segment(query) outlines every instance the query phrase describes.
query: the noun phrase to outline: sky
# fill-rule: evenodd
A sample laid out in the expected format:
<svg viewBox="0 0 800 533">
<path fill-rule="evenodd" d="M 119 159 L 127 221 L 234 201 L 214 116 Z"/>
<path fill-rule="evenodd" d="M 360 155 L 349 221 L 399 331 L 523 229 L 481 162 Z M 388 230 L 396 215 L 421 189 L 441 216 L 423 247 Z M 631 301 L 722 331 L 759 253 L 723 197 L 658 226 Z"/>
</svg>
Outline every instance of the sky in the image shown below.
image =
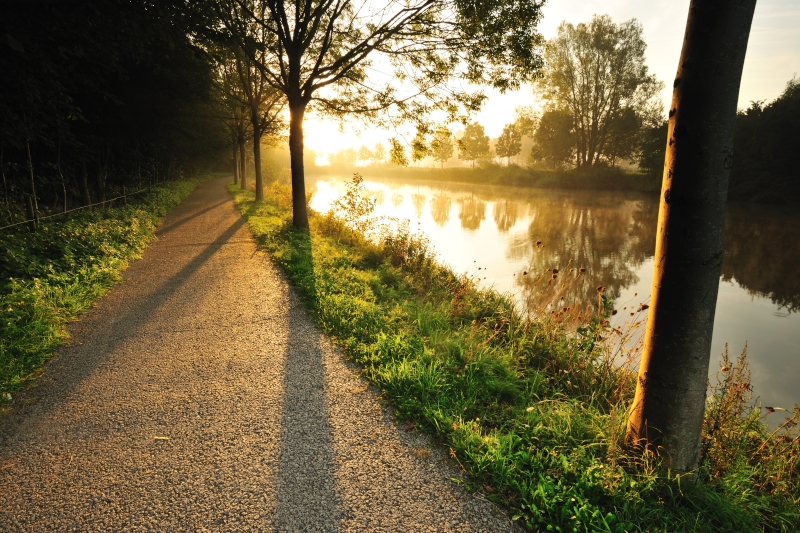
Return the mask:
<svg viewBox="0 0 800 533">
<path fill-rule="evenodd" d="M 589 21 L 594 14 L 608 14 L 618 23 L 635 18 L 643 25 L 644 39 L 647 44 L 646 63 L 651 71 L 666 85 L 661 97 L 666 107 L 671 99 L 671 82 L 677 70 L 690 0 L 603 0 L 599 1 L 577 0 L 550 0 L 543 9 L 544 17 L 538 28 L 546 39 L 553 37 L 559 24 L 565 20 L 574 24 Z M 781 94 L 787 82 L 795 75 L 800 75 L 800 0 L 758 0 L 748 46 L 739 98 L 739 108 L 747 108 L 751 101 L 764 100 L 771 101 Z M 304 129 L 307 147 L 321 154 L 333 152 L 345 147 L 373 146 L 377 141 L 385 142 L 394 132 L 368 129 L 361 124 L 340 124 L 334 121 L 319 121 L 312 116 L 307 116 Z M 536 104 L 528 87 L 519 91 L 503 94 L 490 90 L 484 90 L 489 97 L 483 109 L 475 117 L 490 137 L 497 137 L 505 124 L 513 121 L 515 107 Z"/>
</svg>

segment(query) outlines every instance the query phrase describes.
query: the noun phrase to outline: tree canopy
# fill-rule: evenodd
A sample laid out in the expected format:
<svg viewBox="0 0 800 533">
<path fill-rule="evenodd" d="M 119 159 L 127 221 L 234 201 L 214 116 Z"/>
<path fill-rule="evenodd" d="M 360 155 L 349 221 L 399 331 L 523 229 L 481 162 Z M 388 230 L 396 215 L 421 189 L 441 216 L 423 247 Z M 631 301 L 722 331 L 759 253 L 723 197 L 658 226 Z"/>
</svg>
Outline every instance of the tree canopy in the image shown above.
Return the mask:
<svg viewBox="0 0 800 533">
<path fill-rule="evenodd" d="M 462 137 L 458 140 L 459 154 L 459 158 L 466 161 L 471 161 L 473 168 L 476 160 L 489 158 L 491 154 L 489 143 L 489 137 L 485 135 L 483 126 L 477 123 L 471 123 L 466 126 Z"/>
<path fill-rule="evenodd" d="M 505 125 L 501 134 L 497 141 L 495 149 L 496 155 L 499 157 L 507 157 L 507 164 L 510 164 L 510 158 L 518 155 L 521 151 L 521 146 L 522 134 L 519 127 L 513 123 Z"/>
<path fill-rule="evenodd" d="M 308 228 L 302 159 L 303 141 L 302 125 L 307 106 L 313 102 L 320 112 L 333 114 L 358 113 L 379 123 L 409 121 L 424 127 L 430 112 L 436 109 L 444 112 L 449 120 L 466 120 L 470 111 L 476 110 L 484 99 L 483 93 L 458 90 L 449 81 L 457 78 L 475 84 L 487 84 L 503 90 L 517 87 L 536 76 L 541 65 L 540 47 L 542 40 L 536 29 L 541 13 L 541 3 L 534 0 L 486 0 L 478 3 L 468 0 L 392 0 L 377 4 L 367 0 L 329 0 L 282 2 L 271 0 L 226 0 L 199 4 L 199 13 L 212 13 L 218 22 L 202 30 L 205 35 L 239 46 L 262 70 L 270 84 L 285 95 L 290 112 L 289 141 L 291 154 L 294 224 L 302 228 Z M 392 75 L 380 74 L 384 67 L 394 71 Z"/>
<path fill-rule="evenodd" d="M 536 82 L 536 89 L 546 103 L 545 112 L 568 113 L 572 120 L 574 160 L 578 169 L 589 169 L 601 162 L 612 165 L 618 160 L 632 158 L 636 151 L 638 134 L 643 124 L 657 121 L 660 117 L 662 105 L 657 95 L 664 85 L 648 72 L 644 54 L 646 45 L 642 37 L 642 26 L 634 19 L 616 25 L 608 15 L 596 16 L 590 22 L 573 25 L 562 21 L 555 37 L 549 41 L 544 55 L 545 63 L 541 77 Z M 565 130 L 554 137 L 566 137 Z"/>
<path fill-rule="evenodd" d="M 794 77 L 788 83 L 783 93 L 771 103 L 752 102 L 749 108 L 737 114 L 734 142 L 734 158 L 731 171 L 729 197 L 739 200 L 800 203 L 800 168 L 797 163 L 797 149 L 800 145 L 800 78 Z"/>
<path fill-rule="evenodd" d="M 83 204 L 102 202 L 109 197 L 151 181 L 192 173 L 218 163 L 221 153 L 230 154 L 214 88 L 214 74 L 209 58 L 190 41 L 175 4 L 142 0 L 88 0 L 84 2 L 3 2 L 0 20 L 4 40 L 0 41 L 0 71 L 4 72 L 0 92 L 0 165 L 6 221 L 24 218 L 20 207 L 30 196 L 37 211 L 64 210 Z"/>
</svg>

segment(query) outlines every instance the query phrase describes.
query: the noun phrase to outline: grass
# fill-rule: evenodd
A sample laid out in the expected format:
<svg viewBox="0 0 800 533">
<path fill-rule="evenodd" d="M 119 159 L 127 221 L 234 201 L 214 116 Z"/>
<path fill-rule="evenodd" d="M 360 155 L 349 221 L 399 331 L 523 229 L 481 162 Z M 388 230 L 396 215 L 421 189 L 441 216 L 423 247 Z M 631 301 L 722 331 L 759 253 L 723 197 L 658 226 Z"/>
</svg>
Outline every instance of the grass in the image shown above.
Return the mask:
<svg viewBox="0 0 800 533">
<path fill-rule="evenodd" d="M 455 481 L 511 508 L 514 517 L 537 531 L 671 532 L 692 531 L 800 531 L 800 490 L 797 482 L 800 451 L 796 434 L 797 411 L 781 430 L 771 435 L 757 410 L 748 405 L 745 357 L 730 363 L 712 397 L 704 440 L 705 461 L 692 486 L 662 475 L 654 457 L 625 451 L 622 445 L 627 407 L 634 389 L 632 372 L 609 363 L 609 349 L 599 338 L 611 334 L 605 319 L 610 309 L 598 287 L 598 306 L 568 305 L 558 300 L 558 291 L 582 274 L 578 269 L 551 270 L 539 277 L 539 318 L 526 320 L 507 297 L 480 288 L 468 277 L 458 275 L 439 264 L 424 235 L 412 233 L 405 224 L 392 231 L 370 219 L 371 203 L 359 195 L 357 181 L 332 215 L 312 214 L 310 234 L 292 228 L 290 188 L 275 182 L 267 188 L 266 201 L 255 204 L 252 192 L 228 187 L 251 229 L 301 294 L 318 324 L 337 339 L 350 358 L 362 365 L 364 375 L 380 388 L 400 419 L 434 436 L 463 468 L 465 476 Z"/>
<path fill-rule="evenodd" d="M 14 393 L 40 374 L 42 365 L 68 337 L 65 325 L 121 279 L 121 274 L 130 261 L 139 257 L 146 246 L 154 237 L 154 230 L 162 217 L 185 198 L 204 178 L 163 183 L 134 199 L 127 206 L 77 213 L 66 219 L 56 219 L 42 223 L 34 234 L 22 231 L 0 235 L 0 312 L 0 407 Z"/>
</svg>

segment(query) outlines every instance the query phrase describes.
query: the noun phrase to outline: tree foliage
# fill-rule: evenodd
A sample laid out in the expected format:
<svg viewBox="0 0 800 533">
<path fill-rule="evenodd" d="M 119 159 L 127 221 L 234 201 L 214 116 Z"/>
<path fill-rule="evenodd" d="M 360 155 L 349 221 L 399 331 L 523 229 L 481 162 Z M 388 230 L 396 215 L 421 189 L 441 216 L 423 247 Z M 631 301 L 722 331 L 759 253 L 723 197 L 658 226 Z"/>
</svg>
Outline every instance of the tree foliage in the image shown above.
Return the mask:
<svg viewBox="0 0 800 533">
<path fill-rule="evenodd" d="M 198 171 L 218 161 L 221 154 L 230 154 L 213 87 L 213 72 L 210 61 L 187 37 L 186 29 L 172 2 L 89 0 L 82 2 L 4 2 L 0 12 L 0 72 L 4 73 L 0 89 L 0 163 L 3 184 L 4 221 L 20 221 L 25 215 L 22 206 L 30 195 L 37 211 L 64 210 L 83 204 L 100 202 L 143 184 Z"/>
<path fill-rule="evenodd" d="M 476 160 L 489 158 L 491 154 L 489 143 L 489 137 L 485 135 L 483 126 L 476 122 L 467 125 L 463 133 L 462 138 L 458 140 L 459 155 L 459 159 L 472 162 L 473 169 Z"/>
<path fill-rule="evenodd" d="M 532 138 L 535 143 L 531 149 L 530 158 L 533 163 L 556 169 L 560 169 L 574 158 L 576 139 L 573 117 L 568 111 L 556 108 L 545 111 L 537 121 Z"/>
<path fill-rule="evenodd" d="M 507 157 L 507 164 L 510 164 L 510 158 L 518 155 L 521 151 L 521 146 L 522 134 L 518 126 L 514 123 L 505 125 L 501 134 L 497 141 L 495 149 L 496 155 L 499 157 Z"/>
<path fill-rule="evenodd" d="M 753 102 L 747 110 L 738 113 L 734 141 L 734 157 L 730 180 L 729 198 L 739 200 L 800 203 L 800 167 L 797 163 L 797 151 L 800 146 L 800 79 L 794 77 L 787 85 L 783 93 L 775 100 L 766 105 L 762 102 Z"/>
<path fill-rule="evenodd" d="M 502 90 L 519 87 L 521 83 L 533 79 L 541 65 L 540 49 L 541 39 L 535 28 L 540 18 L 541 3 L 534 0 L 390 0 L 381 4 L 365 0 L 328 0 L 281 2 L 274 0 L 223 0 L 209 4 L 219 22 L 205 32 L 221 40 L 235 43 L 255 61 L 273 87 L 285 94 L 290 112 L 289 142 L 291 151 L 294 225 L 308 228 L 302 160 L 303 140 L 302 124 L 307 107 L 313 102 L 319 112 L 337 114 L 359 113 L 379 123 L 410 121 L 425 129 L 430 110 L 442 110 L 449 120 L 466 120 L 469 113 L 477 109 L 484 98 L 483 94 L 457 90 L 449 81 L 455 79 L 491 85 Z M 394 70 L 394 76 L 383 75 L 372 67 L 377 63 Z M 247 36 L 255 26 L 264 39 L 256 40 Z"/>
<path fill-rule="evenodd" d="M 569 113 L 573 121 L 575 161 L 578 169 L 588 169 L 601 162 L 612 165 L 618 160 L 631 158 L 636 150 L 638 133 L 643 123 L 654 120 L 660 112 L 661 104 L 657 95 L 664 85 L 648 72 L 644 55 L 646 45 L 642 37 L 642 26 L 634 19 L 616 25 L 608 15 L 596 16 L 588 23 L 573 25 L 562 21 L 555 37 L 547 43 L 543 75 L 536 83 L 536 87 L 549 109 Z"/>
<path fill-rule="evenodd" d="M 444 163 L 448 161 L 453 156 L 454 150 L 454 146 L 452 134 L 446 127 L 439 127 L 434 133 L 433 138 L 430 144 L 430 153 L 434 160 L 440 163 L 442 167 Z"/>
</svg>

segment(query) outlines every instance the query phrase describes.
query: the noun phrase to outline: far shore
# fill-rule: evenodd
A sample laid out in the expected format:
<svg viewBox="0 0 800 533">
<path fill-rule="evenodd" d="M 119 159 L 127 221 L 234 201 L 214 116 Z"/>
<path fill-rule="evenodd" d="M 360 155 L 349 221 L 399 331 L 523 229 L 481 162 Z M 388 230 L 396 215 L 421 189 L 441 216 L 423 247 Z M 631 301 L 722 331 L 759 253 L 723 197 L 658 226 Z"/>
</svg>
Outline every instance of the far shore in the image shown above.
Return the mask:
<svg viewBox="0 0 800 533">
<path fill-rule="evenodd" d="M 475 185 L 499 185 L 520 187 L 559 189 L 620 190 L 656 193 L 660 191 L 661 182 L 659 178 L 640 172 L 606 168 L 583 173 L 573 171 L 541 170 L 514 165 L 506 166 L 494 165 L 472 168 L 457 167 L 435 168 L 413 168 L 378 165 L 360 167 L 326 166 L 307 168 L 306 171 L 309 176 L 359 173 L 375 177 L 399 179 L 413 181 L 461 183 Z"/>
</svg>

